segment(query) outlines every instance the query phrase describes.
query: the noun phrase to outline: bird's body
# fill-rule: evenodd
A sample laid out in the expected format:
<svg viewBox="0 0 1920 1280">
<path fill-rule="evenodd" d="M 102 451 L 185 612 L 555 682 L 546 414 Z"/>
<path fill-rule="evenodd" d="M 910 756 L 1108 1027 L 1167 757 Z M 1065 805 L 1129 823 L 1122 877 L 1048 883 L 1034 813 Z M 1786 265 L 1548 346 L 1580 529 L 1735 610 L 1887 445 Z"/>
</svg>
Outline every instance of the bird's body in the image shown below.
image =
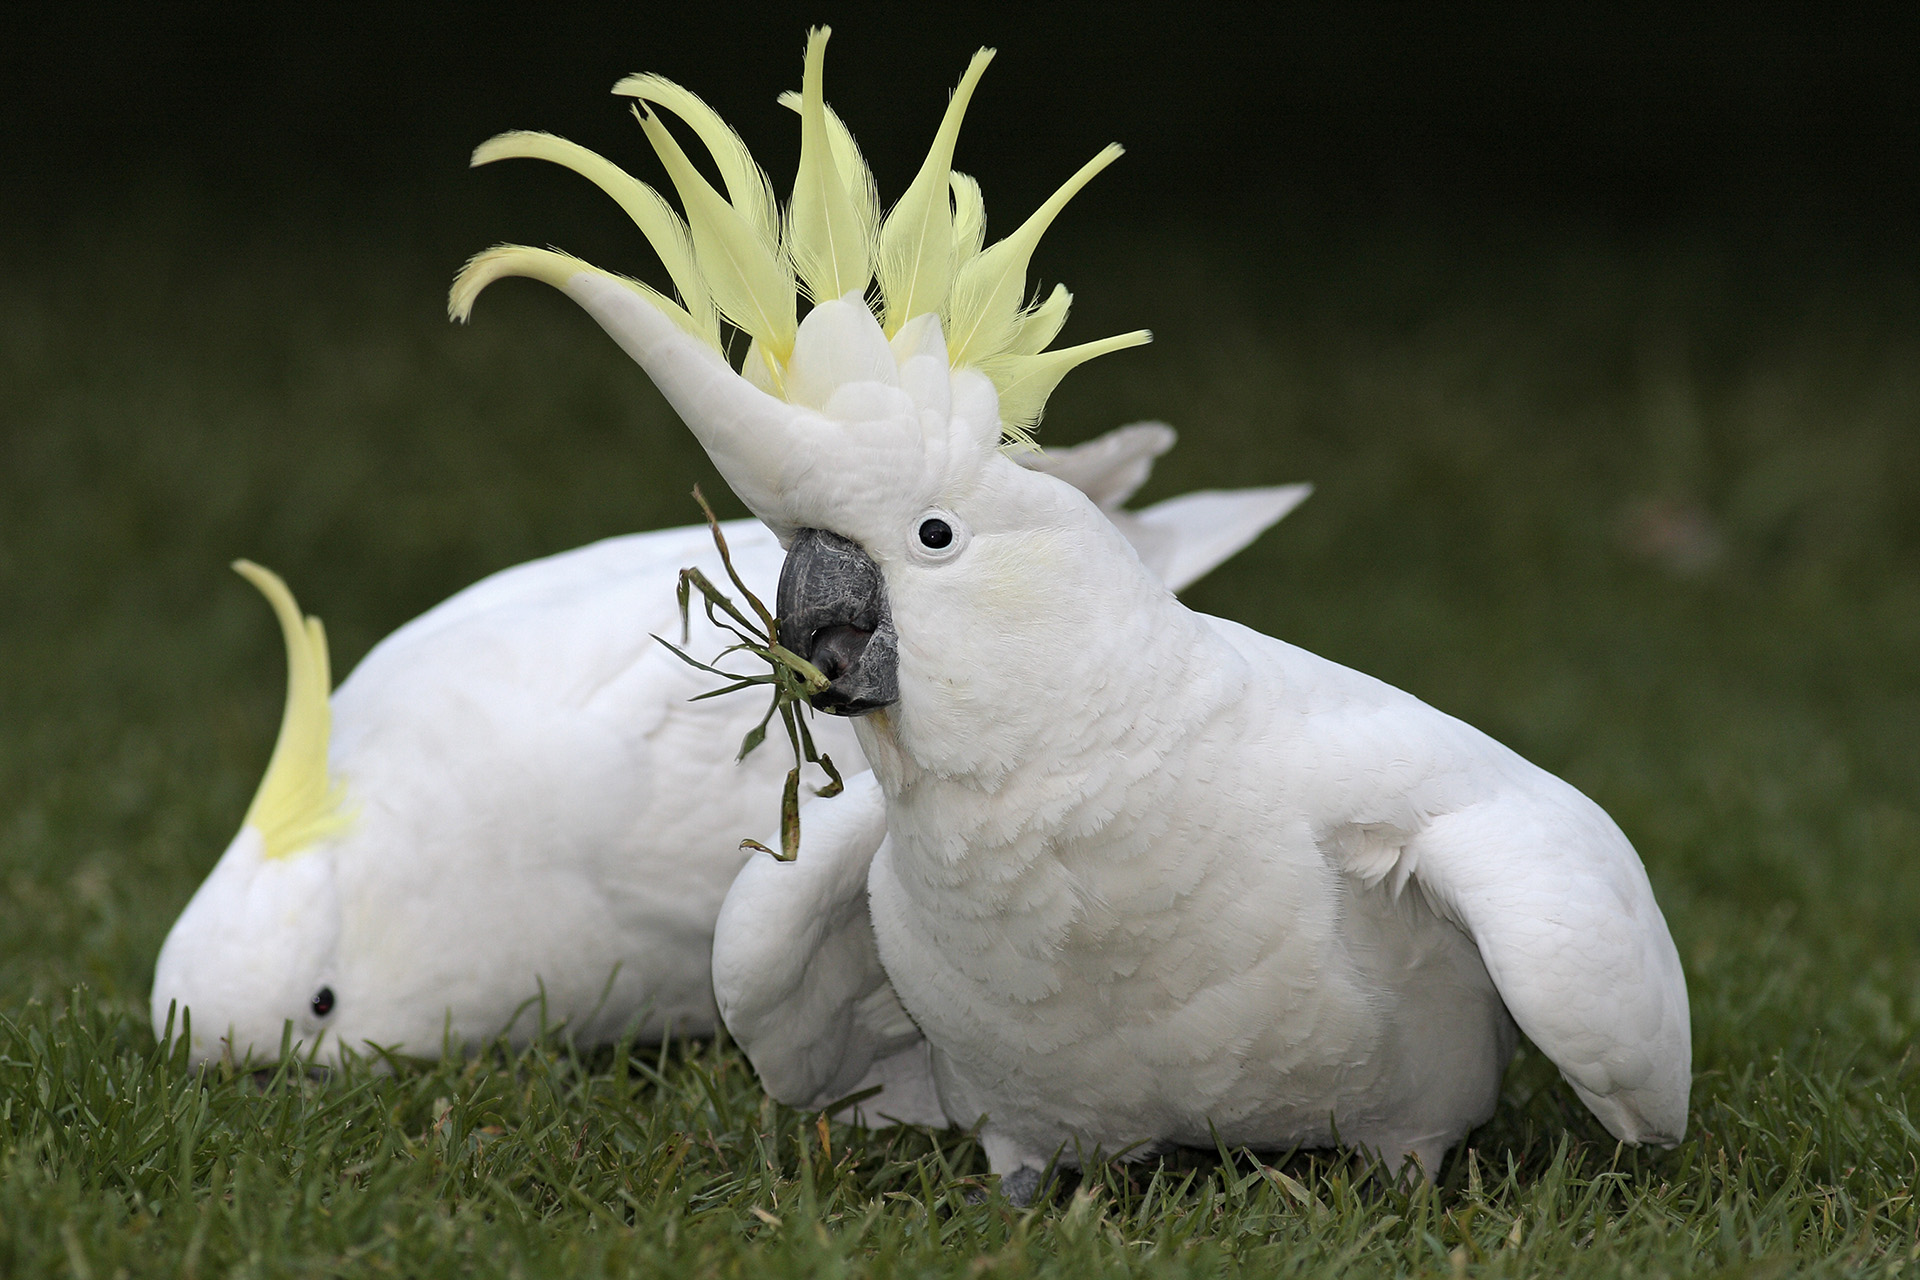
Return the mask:
<svg viewBox="0 0 1920 1280">
<path fill-rule="evenodd" d="M 675 589 L 681 568 L 698 567 L 717 584 L 727 580 L 708 528 L 695 526 L 621 536 L 503 570 L 455 595 L 379 642 L 333 694 L 325 765 L 344 793 L 344 826 L 302 848 L 269 857 L 257 830 L 246 826 L 172 930 L 157 965 L 152 1005 L 156 1028 L 164 1028 L 170 1003 L 193 1009 L 195 1054 L 273 1057 L 285 1022 L 326 1057 L 373 1044 L 419 1055 L 482 1044 L 505 1032 L 517 1042 L 561 1023 L 581 1043 L 713 1032 L 710 947 L 719 905 L 744 859 L 740 838 L 765 832 L 792 759 L 771 745 L 734 760 L 742 739 L 767 709 L 762 699 L 693 699 L 721 682 L 681 661 L 652 637 L 681 640 Z M 1305 496 L 1303 487 L 1189 494 L 1132 513 L 1120 509 L 1174 437 L 1163 424 L 1132 424 L 1083 446 L 1029 459 L 1093 487 L 1175 583 L 1184 585 L 1244 545 Z M 747 519 L 723 525 L 735 567 L 755 593 L 771 598 L 784 552 L 763 523 Z M 849 771 L 865 768 L 848 721 L 813 716 L 817 744 Z M 704 660 L 732 641 L 694 608 L 687 650 Z"/>
<path fill-rule="evenodd" d="M 1433 1172 L 1447 1148 L 1492 1114 L 1519 1020 L 1617 1136 L 1671 1142 L 1684 1128 L 1689 1053 L 1684 977 L 1642 867 L 1620 830 L 1586 796 L 1474 729 L 1381 682 L 1234 623 L 1191 611 L 1158 588 L 1073 495 L 1008 475 L 1043 532 L 1022 537 L 1021 555 L 1074 610 L 994 611 L 995 651 L 1056 655 L 1041 671 L 1015 664 L 917 663 L 914 632 L 951 633 L 962 620 L 913 627 L 913 604 L 891 599 L 902 635 L 899 702 L 856 722 L 875 780 L 812 809 L 819 834 L 794 867 L 749 863 L 722 908 L 715 981 L 728 1024 L 782 1099 L 813 1107 L 884 1082 L 867 1115 L 981 1126 L 996 1171 L 1037 1170 L 1055 1159 L 1221 1142 L 1268 1150 L 1346 1142 Z M 884 821 L 825 820 L 826 810 L 880 808 Z M 793 922 L 843 922 L 831 945 Z"/>
<path fill-rule="evenodd" d="M 171 932 L 157 966 L 153 1000 L 156 1027 L 173 1001 L 193 1010 L 195 1055 L 274 1056 L 285 1020 L 328 1057 L 373 1044 L 419 1055 L 482 1043 L 504 1032 L 522 1042 L 549 1022 L 592 1044 L 622 1032 L 707 1034 L 713 1027 L 709 955 L 712 918 L 742 860 L 739 838 L 764 828 L 789 763 L 767 749 L 734 764 L 739 738 L 763 711 L 741 700 L 688 702 L 715 684 L 650 638 L 681 638 L 674 589 L 679 569 L 692 565 L 725 580 L 708 530 L 693 526 L 618 537 L 502 571 L 453 596 L 377 644 L 334 694 L 329 772 L 343 784 L 350 818 L 342 831 L 288 858 L 263 858 L 257 833 L 246 827 Z M 744 520 L 727 524 L 736 564 L 752 585 L 770 587 L 782 552 L 763 525 Z M 846 725 L 821 723 L 822 749 L 859 760 Z M 694 611 L 692 646 L 717 653 L 721 634 Z M 321 988 L 334 993 L 324 1017 L 313 1012 Z"/>
<path fill-rule="evenodd" d="M 991 765 L 952 757 L 950 729 L 914 714 L 923 703 L 905 669 L 900 705 L 862 723 L 862 739 L 887 799 L 888 831 L 867 880 L 878 955 L 900 999 L 928 1040 L 941 1108 L 959 1124 L 988 1116 L 984 1135 L 1002 1164 L 1042 1166 L 1060 1150 L 1148 1150 L 1157 1145 L 1325 1146 L 1337 1135 L 1391 1159 L 1413 1154 L 1431 1171 L 1450 1145 L 1491 1115 L 1515 1036 L 1507 1004 L 1623 1137 L 1676 1136 L 1684 1120 L 1685 989 L 1645 876 L 1625 839 L 1591 800 L 1469 727 L 1378 681 L 1140 588 L 1131 601 L 1108 580 L 1074 598 L 1103 602 L 1081 631 L 1113 646 L 1048 681 L 1072 687 L 1068 715 L 972 726 L 964 741 Z M 1526 936 L 1523 911 L 1591 926 L 1592 955 L 1557 927 Z M 1517 937 L 1489 918 L 1490 897 L 1516 915 Z"/>
<path fill-rule="evenodd" d="M 1144 332 L 1046 351 L 1065 314 L 1065 289 L 1027 307 L 1026 263 L 1043 229 L 1118 149 L 1102 152 L 1006 238 L 986 247 L 978 184 L 950 170 L 958 124 L 991 51 L 980 52 L 955 90 L 922 170 L 883 220 L 858 151 L 823 105 L 824 30 L 814 31 L 802 76 L 800 173 L 784 216 L 736 136 L 696 98 L 652 76 L 623 82 L 687 212 L 684 225 L 650 189 L 576 148 L 518 134 L 484 146 L 475 159 L 538 154 L 578 169 L 623 202 L 673 273 L 680 303 L 555 251 L 505 245 L 473 259 L 453 287 L 453 314 L 504 274 L 539 277 L 577 301 L 650 374 L 735 492 L 789 547 L 778 596 L 781 642 L 830 676 L 814 705 L 855 716 L 872 774 L 814 806 L 796 864 L 749 861 L 727 895 L 716 934 L 714 985 L 725 1020 L 778 1099 L 827 1106 L 862 1082 L 898 1091 L 861 1104 L 870 1115 L 976 1124 L 993 1169 L 1027 1186 L 1049 1159 L 1217 1140 L 1273 1149 L 1340 1139 L 1432 1173 L 1444 1149 L 1491 1112 L 1518 1024 L 1619 1139 L 1674 1143 L 1685 1129 L 1691 1048 L 1680 961 L 1634 849 L 1592 801 L 1480 733 L 1377 681 L 1178 603 L 1081 492 L 1011 461 L 1061 374 L 1090 357 L 1145 342 Z M 724 174 L 725 197 L 691 165 L 653 108 L 683 116 Z M 752 338 L 736 371 L 720 338 L 720 316 Z"/>
<path fill-rule="evenodd" d="M 764 708 L 688 701 L 717 683 L 679 660 L 651 637 L 680 638 L 674 588 L 680 568 L 694 566 L 724 582 L 709 530 L 694 526 L 619 537 L 510 569 L 461 592 L 384 640 L 337 690 L 333 766 L 359 803 L 359 830 L 382 836 L 377 846 L 338 849 L 341 901 L 357 905 L 341 935 L 341 999 L 373 997 L 395 1022 L 365 1029 L 359 1039 L 437 1053 L 443 1024 L 463 1046 L 500 1033 L 529 999 L 544 992 L 545 1009 L 523 1011 L 513 1034 L 524 1041 L 544 1017 L 591 1044 L 633 1028 L 641 1037 L 711 1033 L 710 922 L 741 861 L 740 837 L 763 828 L 790 762 L 766 749 L 735 763 L 740 737 Z M 781 550 L 757 521 L 728 523 L 736 566 L 757 587 L 771 582 Z M 859 753 L 841 727 L 822 722 L 820 747 L 855 762 Z M 690 645 L 703 655 L 719 652 L 722 634 L 696 616 Z"/>
</svg>

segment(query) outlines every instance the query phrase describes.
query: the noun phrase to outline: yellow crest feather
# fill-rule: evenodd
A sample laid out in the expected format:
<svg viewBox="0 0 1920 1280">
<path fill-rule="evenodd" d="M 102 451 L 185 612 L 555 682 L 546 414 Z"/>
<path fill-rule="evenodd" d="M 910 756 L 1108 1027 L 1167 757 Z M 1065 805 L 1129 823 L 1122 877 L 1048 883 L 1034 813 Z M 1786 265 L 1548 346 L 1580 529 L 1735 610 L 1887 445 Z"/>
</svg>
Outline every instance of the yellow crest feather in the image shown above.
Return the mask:
<svg viewBox="0 0 1920 1280">
<path fill-rule="evenodd" d="M 658 75 L 644 74 L 626 77 L 612 90 L 616 95 L 629 96 L 671 112 L 687 123 L 708 151 L 721 174 L 730 201 L 752 230 L 753 235 L 770 250 L 776 249 L 779 241 L 778 205 L 770 182 L 740 137 L 701 98 L 681 86 Z"/>
<path fill-rule="evenodd" d="M 951 163 L 962 121 L 974 90 L 995 52 L 982 48 L 974 56 L 953 95 L 923 166 L 881 226 L 878 276 L 884 307 L 881 326 L 890 338 L 911 318 L 943 307 L 951 287 L 954 264 L 953 221 L 950 193 Z"/>
<path fill-rule="evenodd" d="M 1003 429 L 1013 447 L 1025 449 L 1036 447 L 1024 424 L 1037 421 L 1046 401 L 1061 380 L 1076 367 L 1099 356 L 1151 342 L 1151 333 L 1144 329 L 1030 356 L 1002 356 L 981 367 L 995 381 L 1000 400 Z"/>
<path fill-rule="evenodd" d="M 765 347 L 774 359 L 783 364 L 791 353 L 796 325 L 793 271 L 776 246 L 770 249 L 752 222 L 722 196 L 700 174 L 656 114 L 636 110 L 644 131 L 668 172 L 686 210 L 696 252 L 722 315 Z"/>
<path fill-rule="evenodd" d="M 1037 355 L 1056 337 L 1063 326 L 1071 308 L 1072 294 L 1062 285 L 1056 285 L 1049 297 L 1043 302 L 1024 312 L 1006 343 L 1006 353 L 1014 355 Z"/>
<path fill-rule="evenodd" d="M 985 216 L 984 201 L 979 182 L 964 173 L 954 172 L 949 176 L 954 206 L 953 240 L 955 249 L 956 269 L 960 268 L 983 248 L 985 236 Z"/>
<path fill-rule="evenodd" d="M 342 829 L 352 818 L 345 806 L 345 787 L 327 771 L 331 725 L 329 656 L 323 625 L 317 617 L 303 617 L 286 583 L 269 570 L 245 559 L 235 561 L 232 567 L 261 591 L 273 608 L 282 629 L 288 660 L 287 696 L 278 737 L 259 788 L 242 823 L 255 828 L 262 836 L 265 858 L 285 858 Z"/>
<path fill-rule="evenodd" d="M 810 34 L 805 63 L 801 104 L 802 142 L 793 195 L 789 207 L 790 248 L 795 269 L 815 302 L 840 298 L 850 291 L 864 292 L 872 276 L 871 229 L 862 222 L 862 210 L 840 174 L 826 118 L 823 91 L 823 64 L 828 31 L 818 27 Z"/>
<path fill-rule="evenodd" d="M 1013 233 L 972 258 L 957 275 L 949 308 L 951 317 L 947 335 L 950 354 L 956 364 L 983 363 L 1000 352 L 1016 333 L 1025 293 L 1026 274 L 1035 246 L 1060 210 L 1094 176 L 1124 152 L 1118 144 L 1111 144 L 1085 165 Z"/>
<path fill-rule="evenodd" d="M 476 149 L 469 164 L 474 167 L 509 158 L 543 159 L 570 169 L 588 179 L 619 203 L 658 255 L 680 297 L 689 329 L 717 348 L 720 342 L 719 321 L 708 285 L 697 265 L 692 238 L 686 224 L 659 193 L 591 150 L 556 136 L 538 132 L 516 131 L 496 136 Z"/>
<path fill-rule="evenodd" d="M 703 326 L 695 321 L 686 310 L 646 284 L 604 270 L 571 255 L 552 250 L 519 245 L 499 245 L 471 258 L 456 278 L 449 295 L 449 316 L 466 323 L 479 293 L 498 279 L 513 276 L 535 279 L 559 290 L 575 274 L 588 273 L 612 280 L 640 295 L 688 332 L 718 346 L 717 326 Z"/>
<path fill-rule="evenodd" d="M 684 306 L 648 287 L 556 251 L 504 244 L 477 256 L 462 270 L 449 295 L 449 314 L 465 321 L 478 292 L 503 275 L 526 275 L 559 287 L 581 271 L 620 281 L 714 349 L 723 352 L 720 316 L 751 339 L 741 373 L 768 394 L 784 396 L 785 365 L 792 355 L 800 293 L 817 302 L 861 292 L 890 337 L 915 316 L 937 313 L 954 367 L 973 366 L 992 380 L 999 394 L 1002 432 L 1009 446 L 1027 448 L 1048 396 L 1065 374 L 1088 359 L 1150 340 L 1143 330 L 1052 352 L 1044 350 L 1065 323 L 1072 295 L 1057 285 L 1042 302 L 1027 304 L 1027 275 L 1036 244 L 1070 199 L 1122 152 L 1116 144 L 1103 149 L 1006 239 L 986 247 L 984 202 L 976 180 L 951 168 L 963 116 L 994 51 L 979 49 L 955 89 L 928 153 L 912 184 L 882 220 L 875 182 L 850 132 L 824 99 L 824 56 L 830 28 L 810 31 L 800 91 L 778 99 L 801 117 L 800 163 L 784 222 L 767 177 L 736 133 L 695 94 L 655 74 L 628 76 L 614 92 L 640 100 L 634 111 L 681 200 L 684 222 L 657 192 L 588 150 L 546 134 L 504 134 L 475 151 L 474 164 L 515 156 L 548 159 L 584 175 L 621 203 L 659 255 Z M 700 174 L 653 108 L 679 116 L 711 155 L 727 193 L 723 195 Z"/>
<path fill-rule="evenodd" d="M 828 130 L 829 141 L 836 168 L 854 203 L 861 223 L 867 230 L 870 249 L 881 220 L 881 213 L 877 184 L 849 129 L 834 110 L 823 102 L 822 107 Z M 800 114 L 802 110 L 802 94 L 787 90 L 778 97 L 778 104 Z"/>
</svg>

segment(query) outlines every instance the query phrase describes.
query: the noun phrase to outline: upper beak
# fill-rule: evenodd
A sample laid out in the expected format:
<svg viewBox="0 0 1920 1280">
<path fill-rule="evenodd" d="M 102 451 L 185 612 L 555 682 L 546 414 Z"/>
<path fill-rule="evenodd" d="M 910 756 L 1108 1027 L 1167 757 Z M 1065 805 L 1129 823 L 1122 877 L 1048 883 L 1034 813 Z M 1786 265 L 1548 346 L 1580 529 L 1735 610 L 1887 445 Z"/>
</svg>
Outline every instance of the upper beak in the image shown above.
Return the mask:
<svg viewBox="0 0 1920 1280">
<path fill-rule="evenodd" d="M 779 643 L 812 662 L 830 681 L 829 687 L 809 700 L 817 710 L 854 717 L 898 701 L 897 643 L 880 569 L 855 542 L 824 530 L 802 528 L 793 535 L 780 578 L 777 598 Z"/>
</svg>

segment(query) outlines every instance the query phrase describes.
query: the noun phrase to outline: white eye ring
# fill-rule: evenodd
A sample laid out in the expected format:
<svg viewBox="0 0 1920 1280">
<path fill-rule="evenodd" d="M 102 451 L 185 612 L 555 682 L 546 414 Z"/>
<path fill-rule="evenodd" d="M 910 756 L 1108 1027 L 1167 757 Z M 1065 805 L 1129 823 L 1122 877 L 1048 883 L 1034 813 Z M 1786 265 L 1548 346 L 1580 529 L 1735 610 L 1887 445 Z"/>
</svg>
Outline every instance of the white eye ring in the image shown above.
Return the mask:
<svg viewBox="0 0 1920 1280">
<path fill-rule="evenodd" d="M 908 539 L 909 553 L 918 561 L 928 564 L 939 564 L 951 561 L 963 550 L 970 540 L 970 529 L 952 512 L 934 507 L 922 513 L 916 520 Z"/>
</svg>

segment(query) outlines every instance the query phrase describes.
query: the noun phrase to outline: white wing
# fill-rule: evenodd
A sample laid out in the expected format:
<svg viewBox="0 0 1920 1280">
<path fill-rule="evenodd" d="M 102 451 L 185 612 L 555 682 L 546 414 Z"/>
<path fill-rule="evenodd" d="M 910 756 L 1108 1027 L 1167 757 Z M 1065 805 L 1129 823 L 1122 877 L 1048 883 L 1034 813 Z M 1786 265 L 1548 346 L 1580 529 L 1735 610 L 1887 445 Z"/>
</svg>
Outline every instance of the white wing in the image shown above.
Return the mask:
<svg viewBox="0 0 1920 1280">
<path fill-rule="evenodd" d="M 841 796 L 813 801 L 802 810 L 802 846 L 792 863 L 758 855 L 743 867 L 726 896 L 715 931 L 713 970 L 715 995 L 723 1020 L 775 1099 L 798 1108 L 820 1108 L 878 1084 L 882 1092 L 858 1106 L 863 1120 L 947 1125 L 933 1088 L 924 1039 L 898 1000 L 877 955 L 868 907 L 867 880 L 870 863 L 886 837 L 885 797 L 871 772 L 849 779 Z"/>
<path fill-rule="evenodd" d="M 1076 446 L 1018 455 L 1017 460 L 1026 468 L 1055 476 L 1087 494 L 1129 540 L 1148 569 L 1178 593 L 1240 551 L 1309 496 L 1313 487 L 1306 484 L 1190 493 L 1132 512 L 1122 506 L 1147 481 L 1155 460 L 1173 447 L 1178 434 L 1164 422 L 1138 422 L 1114 429 Z"/>
<path fill-rule="evenodd" d="M 491 612 L 510 617 L 512 611 L 525 609 L 527 618 L 561 607 L 585 593 L 642 584 L 662 595 L 655 605 L 662 621 L 670 617 L 672 587 L 679 568 L 712 558 L 712 538 L 705 526 L 684 526 L 608 538 L 501 570 L 460 591 L 399 628 L 374 647 L 363 664 L 385 650 L 414 645 L 436 633 Z M 756 561 L 771 557 L 777 574 L 779 551 L 771 533 L 757 520 L 726 521 L 721 527 L 732 549 Z M 770 588 L 772 583 L 748 579 L 756 591 Z"/>
<path fill-rule="evenodd" d="M 1053 475 L 1080 490 L 1111 516 L 1145 483 L 1157 458 L 1170 450 L 1178 438 L 1173 428 L 1161 422 L 1139 422 L 1118 427 L 1079 445 L 1018 454 L 1015 460 L 1028 469 Z"/>
<path fill-rule="evenodd" d="M 1240 551 L 1309 496 L 1313 487 L 1305 483 L 1283 486 L 1194 492 L 1169 499 L 1137 511 L 1107 510 L 1107 515 L 1135 548 L 1145 566 L 1177 593 Z"/>
<path fill-rule="evenodd" d="M 1678 1143 L 1685 1130 L 1691 1071 L 1690 1010 L 1680 960 L 1639 858 L 1609 816 L 1569 785 L 1550 791 L 1534 788 L 1517 804 L 1498 797 L 1436 818 L 1408 842 L 1404 854 L 1429 901 L 1470 933 L 1502 998 L 1522 1030 L 1560 1069 L 1576 1092 L 1614 1136 L 1629 1142 Z"/>
<path fill-rule="evenodd" d="M 1324 855 L 1364 884 L 1416 885 L 1432 907 L 1471 936 L 1498 992 L 1521 1029 L 1557 1066 L 1611 1133 L 1625 1141 L 1673 1144 L 1684 1132 L 1691 1067 L 1688 1001 L 1679 957 L 1640 860 L 1628 840 L 1602 809 L 1580 792 L 1479 731 L 1383 683 L 1230 623 L 1212 620 L 1248 656 L 1281 665 L 1292 711 L 1306 725 L 1305 752 L 1289 766 L 1304 785 Z"/>
</svg>

